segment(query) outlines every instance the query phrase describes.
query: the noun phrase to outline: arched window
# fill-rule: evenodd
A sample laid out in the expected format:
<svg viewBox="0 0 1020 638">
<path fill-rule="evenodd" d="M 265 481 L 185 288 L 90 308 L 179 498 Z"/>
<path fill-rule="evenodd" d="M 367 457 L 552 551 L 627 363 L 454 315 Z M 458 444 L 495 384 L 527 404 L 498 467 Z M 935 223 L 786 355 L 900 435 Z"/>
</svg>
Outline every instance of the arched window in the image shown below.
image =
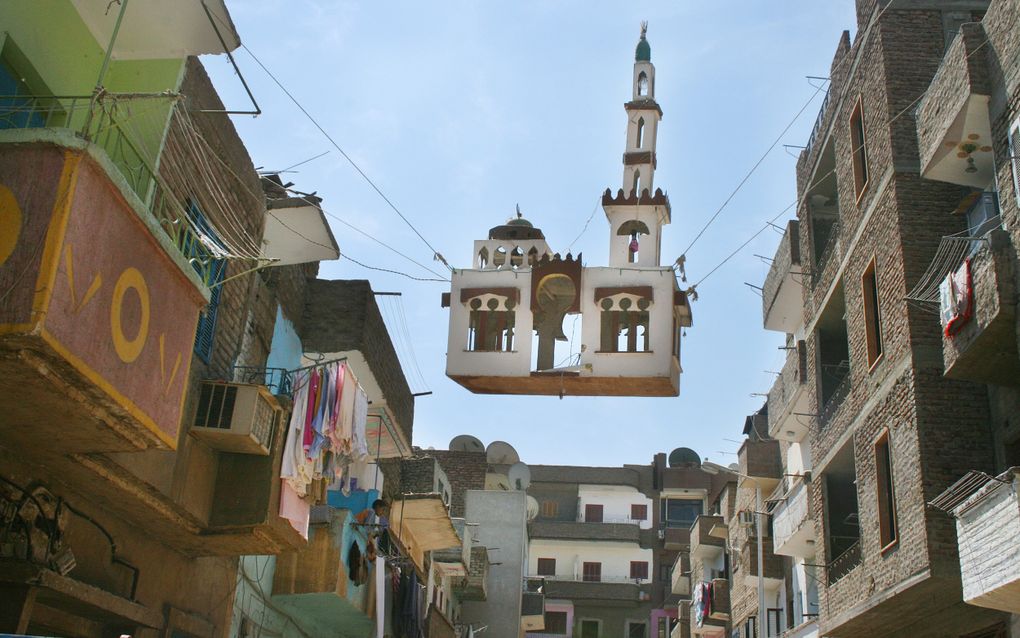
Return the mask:
<svg viewBox="0 0 1020 638">
<path fill-rule="evenodd" d="M 639 258 L 639 236 L 637 232 L 633 232 L 630 236 L 630 240 L 628 246 L 628 263 L 636 263 Z"/>
<path fill-rule="evenodd" d="M 638 96 L 648 96 L 648 78 L 646 73 L 643 71 L 639 73 L 638 80 Z"/>
<path fill-rule="evenodd" d="M 640 171 L 635 169 L 634 176 L 634 180 L 633 191 L 636 196 L 640 197 L 641 180 Z"/>
<path fill-rule="evenodd" d="M 528 265 L 533 266 L 537 263 L 539 258 L 538 253 L 537 247 L 533 246 L 528 252 Z"/>
<path fill-rule="evenodd" d="M 519 247 L 514 247 L 511 252 L 510 261 L 512 268 L 516 269 L 523 265 L 524 254 L 522 249 Z"/>
<path fill-rule="evenodd" d="M 478 255 L 478 265 L 479 269 L 483 269 L 487 267 L 489 257 L 487 248 L 482 247 Z"/>
<path fill-rule="evenodd" d="M 506 264 L 507 251 L 504 247 L 500 246 L 494 251 L 493 256 L 492 263 L 494 267 L 499 268 Z"/>
<path fill-rule="evenodd" d="M 636 148 L 641 149 L 643 146 L 643 137 L 644 127 L 645 123 L 643 118 L 639 118 L 637 125 L 636 134 Z"/>
</svg>

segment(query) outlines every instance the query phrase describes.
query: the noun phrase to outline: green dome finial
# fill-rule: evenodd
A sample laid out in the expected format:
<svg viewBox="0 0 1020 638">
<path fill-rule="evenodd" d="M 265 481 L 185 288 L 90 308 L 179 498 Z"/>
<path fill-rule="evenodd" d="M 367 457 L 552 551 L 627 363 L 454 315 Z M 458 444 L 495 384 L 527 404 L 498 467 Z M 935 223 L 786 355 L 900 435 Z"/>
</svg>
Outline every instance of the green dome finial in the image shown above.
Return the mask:
<svg viewBox="0 0 1020 638">
<path fill-rule="evenodd" d="M 641 23 L 641 33 L 640 40 L 636 48 L 635 56 L 635 60 L 639 62 L 643 61 L 647 62 L 650 61 L 650 54 L 651 56 L 650 46 L 646 39 L 646 33 L 648 24 L 646 20 Z"/>
</svg>

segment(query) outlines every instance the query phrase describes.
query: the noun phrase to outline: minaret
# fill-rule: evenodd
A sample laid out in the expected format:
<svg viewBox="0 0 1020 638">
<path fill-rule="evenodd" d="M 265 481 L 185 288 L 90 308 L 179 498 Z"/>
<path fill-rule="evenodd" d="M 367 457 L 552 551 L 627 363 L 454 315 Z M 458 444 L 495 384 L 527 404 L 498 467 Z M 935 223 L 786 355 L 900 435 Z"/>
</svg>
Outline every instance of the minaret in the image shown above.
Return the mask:
<svg viewBox="0 0 1020 638">
<path fill-rule="evenodd" d="M 655 100 L 655 69 L 650 60 L 650 46 L 646 38 L 647 23 L 642 23 L 640 40 L 636 48 L 633 75 L 633 100 L 625 105 L 628 117 L 626 151 L 623 157 L 624 166 L 623 189 L 626 195 L 636 190 L 638 195 L 643 191 L 654 192 L 654 172 L 656 165 L 656 158 L 655 154 L 657 127 L 663 113 Z"/>
<path fill-rule="evenodd" d="M 658 267 L 660 263 L 661 225 L 671 222 L 668 199 L 654 187 L 654 173 L 656 166 L 656 141 L 658 125 L 663 112 L 655 100 L 655 69 L 650 60 L 650 46 L 646 38 L 647 23 L 642 23 L 640 39 L 635 52 L 632 99 L 624 105 L 628 118 L 626 147 L 623 157 L 624 170 L 622 187 L 614 198 L 610 190 L 603 196 L 603 206 L 611 226 L 610 266 Z"/>
</svg>

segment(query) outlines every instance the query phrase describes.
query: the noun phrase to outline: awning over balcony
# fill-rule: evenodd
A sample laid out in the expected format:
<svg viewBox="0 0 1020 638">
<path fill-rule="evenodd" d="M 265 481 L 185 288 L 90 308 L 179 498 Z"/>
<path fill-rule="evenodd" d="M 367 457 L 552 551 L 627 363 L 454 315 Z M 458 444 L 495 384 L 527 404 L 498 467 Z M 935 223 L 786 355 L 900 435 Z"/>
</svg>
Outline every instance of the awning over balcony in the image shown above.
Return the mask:
<svg viewBox="0 0 1020 638">
<path fill-rule="evenodd" d="M 335 260 L 339 258 L 338 246 L 323 212 L 319 207 L 303 198 L 288 198 L 267 201 L 266 224 L 263 239 L 263 251 L 266 258 L 274 261 L 273 266 L 290 265 L 318 261 Z"/>
<path fill-rule="evenodd" d="M 119 60 L 183 58 L 190 55 L 217 54 L 233 50 L 240 46 L 240 40 L 223 0 L 177 0 L 170 2 L 163 0 L 119 0 L 125 5 L 123 18 L 111 56 Z M 119 4 L 92 0 L 72 0 L 77 11 L 101 47 L 106 48 L 117 23 L 120 10 Z"/>
<path fill-rule="evenodd" d="M 392 504 L 390 514 L 390 530 L 408 552 L 418 569 L 423 570 L 425 553 L 430 551 L 458 547 L 461 541 L 454 528 L 448 512 L 439 494 L 411 494 L 403 496 L 403 499 Z"/>
</svg>

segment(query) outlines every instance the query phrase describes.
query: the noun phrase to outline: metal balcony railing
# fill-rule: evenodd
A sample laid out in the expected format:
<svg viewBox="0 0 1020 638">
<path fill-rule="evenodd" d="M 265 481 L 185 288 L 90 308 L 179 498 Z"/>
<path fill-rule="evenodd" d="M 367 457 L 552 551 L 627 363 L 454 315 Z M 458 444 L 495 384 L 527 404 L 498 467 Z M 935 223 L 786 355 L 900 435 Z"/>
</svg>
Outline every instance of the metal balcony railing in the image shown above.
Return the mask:
<svg viewBox="0 0 1020 638">
<path fill-rule="evenodd" d="M 817 140 L 818 136 L 821 132 L 822 125 L 824 121 L 825 115 L 829 102 L 831 91 L 831 87 L 827 88 L 820 108 L 818 113 L 806 146 L 805 152 L 810 153 Z"/>
<path fill-rule="evenodd" d="M 861 563 L 862 558 L 860 541 L 858 539 L 842 553 L 830 562 L 827 566 L 827 581 L 830 586 L 848 574 L 857 566 Z"/>
<path fill-rule="evenodd" d="M 832 225 L 825 245 L 821 252 L 815 257 L 815 266 L 812 272 L 812 286 L 817 285 L 820 281 L 826 266 L 833 253 L 835 252 L 838 239 L 841 229 L 841 222 L 837 219 Z"/>
<path fill-rule="evenodd" d="M 132 117 L 150 117 L 159 107 L 169 107 L 178 95 L 123 95 L 97 94 L 73 96 L 49 96 L 15 95 L 0 96 L 0 130 L 23 129 L 64 129 L 102 149 L 130 188 L 152 214 L 180 252 L 193 266 L 207 287 L 214 283 L 222 273 L 222 261 L 204 253 L 209 252 L 199 247 L 208 245 L 208 239 L 199 237 L 185 204 L 167 192 L 154 172 L 155 157 L 148 157 L 126 131 L 123 124 Z"/>
<path fill-rule="evenodd" d="M 819 423 L 822 428 L 826 427 L 830 422 L 844 401 L 848 396 L 851 384 L 851 378 L 849 365 L 840 364 L 835 366 L 826 366 L 832 370 L 823 370 L 823 374 L 829 374 L 830 378 L 837 384 L 825 401 L 819 414 Z"/>
</svg>

